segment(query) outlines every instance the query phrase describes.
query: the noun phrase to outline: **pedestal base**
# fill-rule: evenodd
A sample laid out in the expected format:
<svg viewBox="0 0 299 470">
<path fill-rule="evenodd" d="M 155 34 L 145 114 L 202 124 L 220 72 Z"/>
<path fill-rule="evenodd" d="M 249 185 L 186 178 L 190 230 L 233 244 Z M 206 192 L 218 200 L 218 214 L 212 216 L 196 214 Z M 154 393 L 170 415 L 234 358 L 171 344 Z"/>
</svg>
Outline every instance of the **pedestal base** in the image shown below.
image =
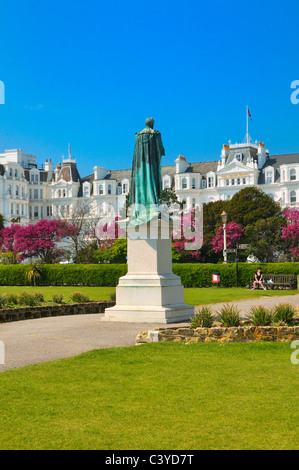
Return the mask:
<svg viewBox="0 0 299 470">
<path fill-rule="evenodd" d="M 184 304 L 184 289 L 179 276 L 172 273 L 171 249 L 171 242 L 166 221 L 155 221 L 158 230 L 156 239 L 148 236 L 148 225 L 139 227 L 143 238 L 134 240 L 132 234 L 128 233 L 128 272 L 126 276 L 120 278 L 116 291 L 116 305 L 105 310 L 104 321 L 150 323 L 172 323 L 189 321 L 194 314 L 194 307 Z M 163 229 L 167 236 L 163 238 Z"/>
<path fill-rule="evenodd" d="M 193 315 L 194 311 L 193 307 L 185 304 L 172 305 L 168 307 L 158 306 L 160 307 L 136 306 L 129 305 L 127 306 L 116 306 L 105 310 L 105 316 L 101 321 L 127 322 L 144 323 L 159 323 L 163 324 L 174 323 L 189 321 Z"/>
</svg>

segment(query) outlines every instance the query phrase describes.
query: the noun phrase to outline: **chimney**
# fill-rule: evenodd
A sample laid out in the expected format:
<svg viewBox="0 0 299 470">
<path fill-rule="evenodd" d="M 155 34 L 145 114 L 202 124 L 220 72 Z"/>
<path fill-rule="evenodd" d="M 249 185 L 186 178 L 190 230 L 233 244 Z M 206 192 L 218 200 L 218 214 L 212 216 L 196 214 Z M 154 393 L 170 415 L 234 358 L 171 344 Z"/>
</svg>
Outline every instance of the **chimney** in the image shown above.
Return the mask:
<svg viewBox="0 0 299 470">
<path fill-rule="evenodd" d="M 258 159 L 258 169 L 260 169 L 264 166 L 265 162 L 266 164 L 267 152 L 265 148 L 265 143 L 259 142 L 258 151 L 258 155 L 257 153 Z"/>
<path fill-rule="evenodd" d="M 176 167 L 176 172 L 177 174 L 182 173 L 184 173 L 187 169 L 189 165 L 185 157 L 181 155 L 180 154 L 176 160 L 175 159 Z"/>
<path fill-rule="evenodd" d="M 51 159 L 49 159 L 49 162 L 47 158 L 44 166 L 45 170 L 46 171 L 51 173 L 53 172 L 53 168 L 54 166 L 52 162 L 51 163 Z"/>
<path fill-rule="evenodd" d="M 221 163 L 223 167 L 226 163 L 227 159 L 229 155 L 229 151 L 230 149 L 229 145 L 223 144 L 223 148 L 221 154 Z"/>
</svg>

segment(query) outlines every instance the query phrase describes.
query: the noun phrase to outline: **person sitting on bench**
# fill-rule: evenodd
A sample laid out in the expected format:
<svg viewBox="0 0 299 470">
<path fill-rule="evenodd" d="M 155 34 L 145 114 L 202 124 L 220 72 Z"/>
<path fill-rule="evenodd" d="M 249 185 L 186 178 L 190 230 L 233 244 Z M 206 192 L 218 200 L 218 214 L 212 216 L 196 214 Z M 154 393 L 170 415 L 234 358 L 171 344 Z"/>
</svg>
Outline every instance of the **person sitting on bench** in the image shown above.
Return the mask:
<svg viewBox="0 0 299 470">
<path fill-rule="evenodd" d="M 258 272 L 254 274 L 254 280 L 252 290 L 254 290 L 259 284 L 265 291 L 266 289 L 263 284 L 263 275 L 260 268 L 256 271 Z"/>
</svg>

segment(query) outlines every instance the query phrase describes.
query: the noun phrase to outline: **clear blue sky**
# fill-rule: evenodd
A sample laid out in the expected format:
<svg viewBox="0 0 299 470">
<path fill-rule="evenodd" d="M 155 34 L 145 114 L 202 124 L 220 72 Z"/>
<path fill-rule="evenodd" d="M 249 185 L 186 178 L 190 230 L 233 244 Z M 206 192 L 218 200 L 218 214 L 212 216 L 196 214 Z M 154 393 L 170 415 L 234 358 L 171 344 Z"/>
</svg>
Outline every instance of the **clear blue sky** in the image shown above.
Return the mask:
<svg viewBox="0 0 299 470">
<path fill-rule="evenodd" d="M 0 11 L 0 78 L 6 86 L 6 105 L 0 105 L 0 151 L 11 148 L 20 148 L 37 156 L 40 164 L 50 157 L 57 163 L 67 154 L 69 141 L 82 176 L 90 174 L 95 164 L 112 169 L 131 168 L 135 132 L 143 128 L 145 117 L 152 116 L 156 120 L 155 128 L 161 131 L 166 153 L 163 164 L 172 164 L 179 153 L 192 162 L 218 159 L 223 143 L 242 141 L 245 135 L 246 105 L 249 105 L 253 120 L 250 124 L 251 138 L 264 141 L 271 154 L 299 152 L 299 105 L 290 104 L 291 82 L 299 78 L 298 0 L 277 1 L 271 0 L 241 2 L 233 0 L 208 2 L 199 0 L 106 1 L 96 0 L 56 1 L 2 0 Z"/>
</svg>

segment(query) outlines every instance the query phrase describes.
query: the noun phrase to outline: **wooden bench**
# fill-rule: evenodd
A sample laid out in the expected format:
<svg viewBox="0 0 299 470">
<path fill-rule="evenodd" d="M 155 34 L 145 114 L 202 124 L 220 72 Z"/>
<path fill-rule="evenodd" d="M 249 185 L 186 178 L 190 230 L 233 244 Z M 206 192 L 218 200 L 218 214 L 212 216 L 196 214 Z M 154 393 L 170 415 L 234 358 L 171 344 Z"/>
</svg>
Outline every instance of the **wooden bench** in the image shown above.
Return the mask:
<svg viewBox="0 0 299 470">
<path fill-rule="evenodd" d="M 274 289 L 277 287 L 282 287 L 293 290 L 295 285 L 295 275 L 293 274 L 263 274 L 263 286 L 269 289 Z M 253 286 L 254 278 L 250 278 L 250 288 L 254 287 Z M 259 284 L 256 288 L 260 288 Z M 274 281 L 270 283 L 269 282 L 270 280 Z"/>
</svg>

